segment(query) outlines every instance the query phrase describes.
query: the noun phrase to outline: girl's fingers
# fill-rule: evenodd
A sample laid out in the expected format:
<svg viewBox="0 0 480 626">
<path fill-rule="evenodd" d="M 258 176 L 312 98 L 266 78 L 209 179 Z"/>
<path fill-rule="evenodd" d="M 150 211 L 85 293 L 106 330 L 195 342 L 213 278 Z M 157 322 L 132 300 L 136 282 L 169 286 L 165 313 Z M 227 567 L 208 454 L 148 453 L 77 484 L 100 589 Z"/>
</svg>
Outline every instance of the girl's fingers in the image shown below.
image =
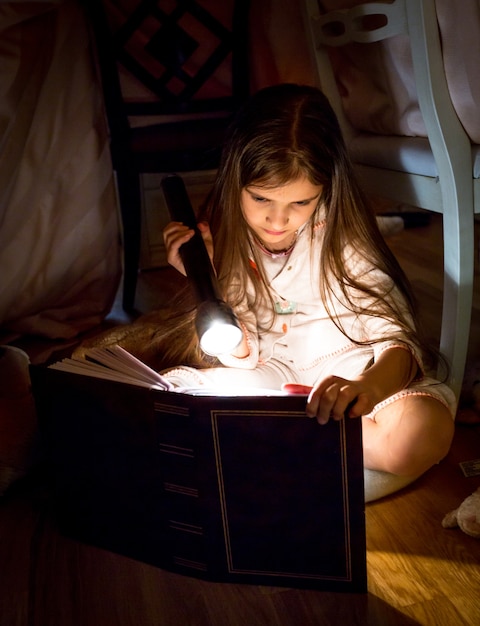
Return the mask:
<svg viewBox="0 0 480 626">
<path fill-rule="evenodd" d="M 349 381 L 337 378 L 333 378 L 323 381 L 310 395 L 307 405 L 307 414 L 311 417 L 315 417 L 320 424 L 326 424 L 331 418 L 337 421 L 343 419 L 347 412 L 352 416 L 356 416 L 358 410 L 352 410 L 354 406 L 356 407 L 358 391 L 357 386 Z"/>
<path fill-rule="evenodd" d="M 195 232 L 179 222 L 171 222 L 164 228 L 163 235 L 166 251 L 167 262 L 184 275 L 186 274 L 179 250 L 181 246 L 192 238 Z"/>
<path fill-rule="evenodd" d="M 198 228 L 201 234 L 205 244 L 207 251 L 213 264 L 213 257 L 214 253 L 213 240 L 210 229 L 208 223 L 204 222 L 198 222 Z"/>
<path fill-rule="evenodd" d="M 346 416 L 351 417 L 358 417 L 371 411 L 373 407 L 368 394 L 361 392 L 356 384 L 346 380 L 334 377 L 330 377 L 315 388 L 297 383 L 286 383 L 282 384 L 282 390 L 292 394 L 308 395 L 306 411 L 307 416 L 317 419 L 318 423 L 325 424 L 331 419 L 338 420 L 342 419 Z"/>
<path fill-rule="evenodd" d="M 335 411 L 339 391 L 337 383 L 332 383 L 318 398 L 316 413 L 317 420 L 321 425 L 326 424 L 331 417 L 337 419 L 338 410 Z"/>
</svg>

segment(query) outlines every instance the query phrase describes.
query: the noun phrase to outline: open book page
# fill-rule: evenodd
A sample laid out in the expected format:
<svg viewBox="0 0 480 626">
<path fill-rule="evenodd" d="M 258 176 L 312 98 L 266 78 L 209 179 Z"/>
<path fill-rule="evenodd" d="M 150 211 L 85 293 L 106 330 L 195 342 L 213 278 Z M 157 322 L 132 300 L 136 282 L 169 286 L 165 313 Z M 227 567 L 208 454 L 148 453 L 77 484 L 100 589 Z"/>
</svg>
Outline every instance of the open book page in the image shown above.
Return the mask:
<svg viewBox="0 0 480 626">
<path fill-rule="evenodd" d="M 201 396 L 210 396 L 214 395 L 218 397 L 238 397 L 242 396 L 246 397 L 253 396 L 285 396 L 289 395 L 286 391 L 256 387 L 223 387 L 216 389 L 211 387 L 201 388 L 175 388 L 174 391 L 190 395 Z"/>
<path fill-rule="evenodd" d="M 81 375 L 85 375 L 149 388 L 201 396 L 284 396 L 289 395 L 286 391 L 251 387 L 227 386 L 223 384 L 217 388 L 197 385 L 177 387 L 164 376 L 154 370 L 119 345 L 99 348 L 92 348 L 86 351 L 84 357 L 70 357 L 49 366 L 50 368 Z"/>
<path fill-rule="evenodd" d="M 51 368 L 63 371 L 137 385 L 149 388 L 157 388 L 169 391 L 173 391 L 173 385 L 160 374 L 138 359 L 120 346 L 111 346 L 103 348 L 91 348 L 85 352 L 85 357 L 71 357 L 50 365 Z"/>
</svg>

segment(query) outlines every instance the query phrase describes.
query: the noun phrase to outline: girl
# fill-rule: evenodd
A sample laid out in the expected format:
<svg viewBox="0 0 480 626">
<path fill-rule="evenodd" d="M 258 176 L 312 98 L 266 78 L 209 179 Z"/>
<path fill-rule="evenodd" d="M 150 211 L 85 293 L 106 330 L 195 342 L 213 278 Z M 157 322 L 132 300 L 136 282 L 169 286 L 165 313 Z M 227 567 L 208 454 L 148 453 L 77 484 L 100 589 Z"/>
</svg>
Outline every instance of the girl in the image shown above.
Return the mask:
<svg viewBox="0 0 480 626">
<path fill-rule="evenodd" d="M 423 358 L 430 352 L 417 335 L 414 324 L 414 307 L 406 279 L 380 234 L 374 217 L 355 179 L 335 114 L 323 94 L 313 87 L 285 84 L 260 90 L 236 117 L 226 141 L 218 174 L 199 226 L 212 258 L 225 299 L 233 308 L 243 328 L 243 341 L 233 353 L 219 356 L 223 367 L 199 370 L 183 367 L 167 372 L 167 376 L 175 383 L 234 384 L 309 390 L 306 413 L 322 424 L 347 417 L 363 419 L 364 467 L 404 476 L 418 476 L 447 454 L 453 434 L 454 395 L 447 386 L 425 376 Z M 184 274 L 179 249 L 194 233 L 180 223 L 170 223 L 163 231 L 169 263 Z"/>
</svg>

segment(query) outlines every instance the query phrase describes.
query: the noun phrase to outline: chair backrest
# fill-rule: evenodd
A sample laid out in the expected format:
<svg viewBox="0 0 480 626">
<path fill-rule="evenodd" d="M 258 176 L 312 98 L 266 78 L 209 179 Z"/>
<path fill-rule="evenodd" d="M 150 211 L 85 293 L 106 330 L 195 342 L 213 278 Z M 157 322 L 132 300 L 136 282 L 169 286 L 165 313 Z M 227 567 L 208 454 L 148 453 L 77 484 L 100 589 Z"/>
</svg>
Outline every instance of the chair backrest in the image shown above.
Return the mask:
<svg viewBox="0 0 480 626">
<path fill-rule="evenodd" d="M 471 206 L 472 170 L 472 159 L 470 142 L 453 107 L 446 80 L 434 0 L 396 0 L 392 3 L 378 2 L 362 3 L 347 9 L 323 12 L 319 7 L 322 3 L 317 0 L 305 0 L 305 17 L 311 46 L 322 88 L 330 100 L 340 121 L 347 143 L 359 133 L 352 126 L 344 112 L 342 101 L 330 61 L 329 49 L 353 42 L 370 43 L 403 34 L 409 37 L 416 91 L 434 161 L 434 178 L 439 178 L 442 186 L 441 204 L 436 210 L 442 211 L 444 206 L 454 205 L 458 197 L 465 196 L 465 206 Z"/>
<path fill-rule="evenodd" d="M 213 0 L 140 0 L 136 2 L 105 0 L 97 0 L 92 4 L 103 4 L 105 33 L 111 33 L 111 52 L 118 66 L 121 90 L 127 114 L 131 116 L 184 115 L 234 111 L 249 94 L 248 48 L 248 18 L 249 0 L 232 0 L 220 3 Z M 101 19 L 100 8 L 95 8 L 95 19 Z"/>
<path fill-rule="evenodd" d="M 341 91 L 338 87 L 338 78 L 335 73 L 332 57 L 335 49 L 355 43 L 375 43 L 396 35 L 407 33 L 406 17 L 403 2 L 390 4 L 370 3 L 351 3 L 355 6 L 339 10 L 325 11 L 320 5 L 327 4 L 317 0 L 306 1 L 310 28 L 313 37 L 309 40 L 314 42 L 314 55 L 316 61 L 322 89 L 326 94 L 335 110 L 340 122 L 344 136 L 348 141 L 360 132 L 352 124 L 344 109 Z"/>
</svg>

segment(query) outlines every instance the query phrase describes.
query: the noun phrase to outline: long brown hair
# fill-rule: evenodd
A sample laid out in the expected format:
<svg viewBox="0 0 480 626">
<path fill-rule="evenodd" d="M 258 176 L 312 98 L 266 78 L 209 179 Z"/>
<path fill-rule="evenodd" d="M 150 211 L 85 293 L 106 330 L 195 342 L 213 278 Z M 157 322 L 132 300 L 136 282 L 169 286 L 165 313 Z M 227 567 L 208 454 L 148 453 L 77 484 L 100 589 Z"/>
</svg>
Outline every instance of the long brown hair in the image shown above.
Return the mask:
<svg viewBox="0 0 480 626">
<path fill-rule="evenodd" d="M 348 305 L 355 313 L 386 317 L 400 325 L 404 333 L 418 343 L 418 338 L 411 320 L 415 318 L 415 304 L 407 278 L 379 232 L 374 213 L 355 177 L 337 119 L 326 97 L 314 87 L 291 84 L 281 84 L 258 91 L 235 118 L 224 146 L 223 155 L 217 178 L 203 216 L 209 222 L 215 245 L 215 263 L 220 283 L 234 306 L 244 297 L 249 277 L 257 286 L 257 299 L 269 299 L 268 286 L 261 272 L 261 283 L 252 276 L 251 257 L 255 259 L 257 267 L 262 268 L 258 249 L 250 244 L 249 229 L 241 211 L 240 196 L 242 189 L 250 185 L 271 187 L 285 184 L 304 175 L 314 184 L 323 186 L 323 193 L 310 225 L 312 231 L 320 212 L 325 219 L 320 292 L 334 322 L 340 326 L 331 305 L 339 286 Z M 390 285 L 373 285 L 348 270 L 344 255 L 345 245 L 349 244 L 371 265 L 392 278 Z M 403 296 L 406 306 L 398 306 L 397 299 L 390 296 L 394 284 Z M 363 294 L 369 303 L 368 312 L 361 304 L 362 298 L 352 298 L 352 293 Z"/>
<path fill-rule="evenodd" d="M 240 200 L 242 190 L 249 185 L 271 187 L 280 186 L 305 175 L 312 184 L 324 186 L 317 209 L 310 222 L 312 241 L 315 223 L 321 214 L 325 221 L 320 294 L 333 320 L 347 337 L 349 332 L 340 326 L 332 306 L 339 288 L 348 307 L 355 313 L 383 317 L 400 325 L 403 333 L 423 349 L 424 355 L 433 356 L 430 347 L 420 340 L 412 322 L 415 317 L 415 303 L 407 278 L 379 232 L 374 212 L 357 182 L 336 116 L 324 94 L 314 87 L 291 84 L 281 84 L 258 91 L 235 117 L 225 140 L 221 161 L 213 188 L 200 217 L 209 223 L 214 240 L 214 263 L 224 295 L 233 307 L 245 297 L 249 282 L 254 282 L 256 290 L 254 306 L 270 299 L 268 284 L 261 270 L 261 254 L 251 242 L 248 226 L 243 216 Z M 391 285 L 368 283 L 348 269 L 344 253 L 346 244 L 350 244 L 367 263 L 391 278 Z M 398 305 L 398 298 L 391 297 L 394 284 L 403 297 L 405 305 Z M 253 256 L 260 273 L 260 282 L 254 274 L 250 260 Z M 365 300 L 369 303 L 365 311 Z"/>
</svg>

